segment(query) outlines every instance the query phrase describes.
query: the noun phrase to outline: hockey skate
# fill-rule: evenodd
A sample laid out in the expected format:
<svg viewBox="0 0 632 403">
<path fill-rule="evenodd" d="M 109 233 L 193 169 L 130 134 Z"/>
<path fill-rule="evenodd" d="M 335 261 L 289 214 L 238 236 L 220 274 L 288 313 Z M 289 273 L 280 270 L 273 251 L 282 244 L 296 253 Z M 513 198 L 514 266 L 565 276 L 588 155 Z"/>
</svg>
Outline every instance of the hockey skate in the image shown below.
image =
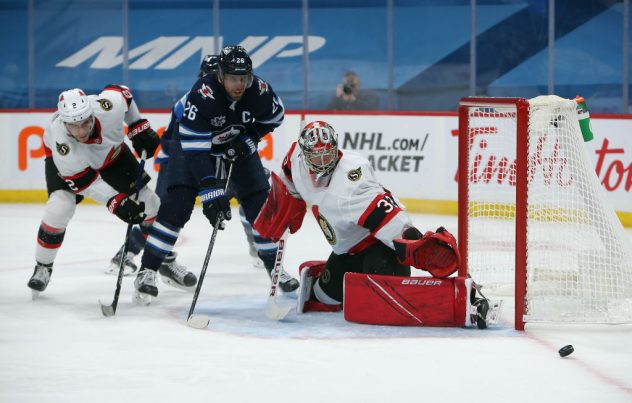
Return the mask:
<svg viewBox="0 0 632 403">
<path fill-rule="evenodd" d="M 35 300 L 39 295 L 42 292 L 46 289 L 51 277 L 52 273 L 52 263 L 48 264 L 43 264 L 38 262 L 35 267 L 33 274 L 28 282 L 28 286 L 32 291 L 32 299 Z"/>
<path fill-rule="evenodd" d="M 285 293 L 291 293 L 299 288 L 299 282 L 285 271 L 282 267 L 279 274 L 280 275 L 279 282 L 279 288 Z M 272 269 L 268 270 L 267 266 L 266 268 L 269 276 L 271 276 Z"/>
<path fill-rule="evenodd" d="M 257 269 L 265 268 L 265 266 L 263 262 L 260 258 L 254 245 L 254 244 L 249 242 L 249 254 L 252 260 L 253 267 Z"/>
<path fill-rule="evenodd" d="M 140 305 L 149 305 L 154 297 L 157 297 L 158 293 L 158 289 L 156 283 L 156 271 L 148 269 L 142 268 L 139 272 L 134 282 L 135 289 L 133 297 L 133 301 Z"/>
<path fill-rule="evenodd" d="M 283 267 L 281 267 L 279 275 L 280 275 L 279 282 L 279 288 L 285 293 L 290 293 L 298 289 L 299 285 L 299 282 L 285 271 Z M 274 254 L 261 254 L 260 252 L 259 256 L 262 261 L 269 276 L 271 278 L 274 267 L 276 257 L 276 253 Z"/>
<path fill-rule="evenodd" d="M 177 252 L 171 252 L 165 259 L 159 269 L 159 271 L 162 282 L 171 286 L 188 291 L 194 291 L 197 281 L 196 275 L 187 270 L 185 266 L 176 261 Z"/>
<path fill-rule="evenodd" d="M 129 251 L 128 251 L 124 260 L 123 265 L 123 276 L 128 276 L 133 274 L 137 272 L 138 267 L 133 261 L 135 254 Z M 110 265 L 105 272 L 107 274 L 118 275 L 119 270 L 120 266 L 122 253 L 123 253 L 124 245 L 123 245 L 111 260 Z"/>
<path fill-rule="evenodd" d="M 485 329 L 488 325 L 498 323 L 502 309 L 502 300 L 492 301 L 486 298 L 481 291 L 482 286 L 474 283 L 470 296 L 471 305 L 470 320 L 471 323 L 476 325 L 478 329 Z M 481 296 L 477 298 L 476 293 Z"/>
</svg>

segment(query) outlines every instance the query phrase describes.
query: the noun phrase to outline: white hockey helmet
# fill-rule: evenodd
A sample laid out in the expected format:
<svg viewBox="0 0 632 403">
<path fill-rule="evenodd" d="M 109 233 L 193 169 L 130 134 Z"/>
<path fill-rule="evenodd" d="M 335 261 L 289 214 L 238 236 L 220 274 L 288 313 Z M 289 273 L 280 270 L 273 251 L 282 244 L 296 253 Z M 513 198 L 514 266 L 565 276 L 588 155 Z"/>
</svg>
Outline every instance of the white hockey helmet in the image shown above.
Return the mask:
<svg viewBox="0 0 632 403">
<path fill-rule="evenodd" d="M 338 138 L 337 134 L 331 125 L 323 121 L 314 121 L 307 124 L 302 130 L 299 136 L 298 143 L 304 158 L 306 165 L 315 173 L 319 176 L 331 174 L 338 162 Z"/>
<path fill-rule="evenodd" d="M 93 111 L 88 98 L 85 93 L 80 89 L 76 88 L 62 92 L 59 96 L 58 107 L 58 113 L 62 121 L 66 123 L 76 123 L 81 122 L 93 116 Z"/>
</svg>

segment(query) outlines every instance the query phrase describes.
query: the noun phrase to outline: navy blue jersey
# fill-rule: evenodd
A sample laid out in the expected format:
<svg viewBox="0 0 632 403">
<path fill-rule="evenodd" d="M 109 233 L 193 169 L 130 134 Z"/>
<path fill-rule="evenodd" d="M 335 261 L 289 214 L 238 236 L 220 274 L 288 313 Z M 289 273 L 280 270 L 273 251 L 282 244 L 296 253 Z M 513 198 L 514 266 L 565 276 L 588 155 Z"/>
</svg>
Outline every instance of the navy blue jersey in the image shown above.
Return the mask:
<svg viewBox="0 0 632 403">
<path fill-rule="evenodd" d="M 268 133 L 272 131 L 282 123 L 284 116 L 284 106 L 269 84 L 257 76 L 253 76 L 253 83 L 244 93 L 241 99 L 236 102 L 229 97 L 215 74 L 210 74 L 198 80 L 189 92 L 179 126 L 179 130 L 175 138 L 179 140 L 183 151 L 198 181 L 212 175 L 216 156 L 221 155 L 237 137 L 243 134 L 247 135 L 257 142 Z"/>
</svg>

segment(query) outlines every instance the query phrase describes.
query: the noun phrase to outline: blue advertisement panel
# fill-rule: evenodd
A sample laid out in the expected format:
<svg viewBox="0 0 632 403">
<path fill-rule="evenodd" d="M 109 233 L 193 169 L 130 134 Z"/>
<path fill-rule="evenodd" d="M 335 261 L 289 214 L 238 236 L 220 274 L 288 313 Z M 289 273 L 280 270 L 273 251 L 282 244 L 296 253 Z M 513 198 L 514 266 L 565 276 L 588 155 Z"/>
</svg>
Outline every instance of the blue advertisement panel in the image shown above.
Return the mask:
<svg viewBox="0 0 632 403">
<path fill-rule="evenodd" d="M 7 0 L 0 4 L 0 49 L 6 57 L 0 60 L 0 108 L 53 108 L 59 91 L 78 86 L 92 93 L 112 82 L 129 84 L 143 108 L 167 108 L 193 85 L 203 55 L 218 52 L 214 45 L 241 44 L 250 52 L 256 73 L 271 84 L 289 109 L 328 109 L 345 72 L 356 72 L 362 90 L 376 99 L 375 109 L 410 110 L 454 110 L 460 97 L 471 94 L 528 97 L 548 93 L 551 77 L 557 94 L 568 98 L 580 94 L 588 99 L 593 112 L 623 113 L 624 95 L 624 57 L 631 57 L 624 50 L 624 15 L 623 2 L 614 0 L 588 1 L 555 1 L 555 50 L 553 59 L 549 47 L 549 14 L 548 1 L 477 1 L 474 20 L 470 1 L 399 0 L 391 2 L 381 1 L 310 1 L 306 10 L 301 1 L 143 1 L 33 0 L 31 10 L 28 1 Z M 472 33 L 475 39 L 475 62 L 472 66 Z"/>
</svg>

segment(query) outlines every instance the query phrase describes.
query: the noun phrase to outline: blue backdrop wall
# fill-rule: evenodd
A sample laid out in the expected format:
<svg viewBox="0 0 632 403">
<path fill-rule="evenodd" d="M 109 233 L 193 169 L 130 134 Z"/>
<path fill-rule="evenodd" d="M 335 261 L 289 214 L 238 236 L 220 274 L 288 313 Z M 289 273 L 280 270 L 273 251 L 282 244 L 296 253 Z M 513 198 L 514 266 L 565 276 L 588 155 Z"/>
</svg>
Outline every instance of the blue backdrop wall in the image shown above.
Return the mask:
<svg viewBox="0 0 632 403">
<path fill-rule="evenodd" d="M 290 109 L 326 109 L 346 70 L 358 72 L 363 88 L 378 96 L 380 110 L 454 110 L 460 97 L 467 95 L 519 96 L 530 97 L 551 92 L 568 97 L 580 94 L 587 98 L 592 112 L 629 113 L 630 35 L 628 1 L 598 0 L 559 0 L 552 3 L 543 0 L 505 1 L 399 1 L 395 0 L 279 1 L 234 0 L 174 1 L 3 0 L 0 4 L 0 108 L 52 108 L 60 91 L 77 86 L 94 93 L 110 82 L 129 84 L 143 108 L 167 108 L 192 86 L 202 55 L 217 52 L 216 45 L 241 44 L 250 51 L 257 74 L 269 81 Z M 304 53 L 306 39 L 309 51 Z"/>
</svg>

